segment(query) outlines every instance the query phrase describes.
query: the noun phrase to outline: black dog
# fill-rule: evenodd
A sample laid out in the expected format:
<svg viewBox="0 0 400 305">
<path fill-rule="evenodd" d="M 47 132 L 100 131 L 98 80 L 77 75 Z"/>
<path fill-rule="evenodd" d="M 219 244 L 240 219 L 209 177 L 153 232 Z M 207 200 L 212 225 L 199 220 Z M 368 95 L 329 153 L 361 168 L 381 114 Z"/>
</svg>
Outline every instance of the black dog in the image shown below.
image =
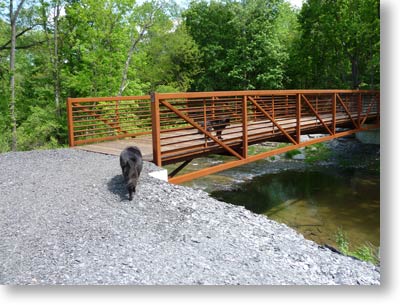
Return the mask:
<svg viewBox="0 0 400 305">
<path fill-rule="evenodd" d="M 222 132 L 230 123 L 230 118 L 228 117 L 223 117 L 225 118 L 209 120 L 206 123 L 207 127 L 207 131 L 210 132 L 213 130 L 216 131 L 216 135 L 221 141 L 222 139 Z M 200 121 L 199 124 L 200 126 L 204 127 L 204 121 Z M 201 133 L 200 129 L 198 133 Z"/>
<path fill-rule="evenodd" d="M 127 189 L 129 193 L 129 200 L 132 200 L 132 193 L 136 193 L 136 187 L 143 165 L 142 155 L 140 150 L 135 146 L 129 146 L 122 151 L 120 155 L 120 163 L 123 175 L 126 183 Z"/>
</svg>

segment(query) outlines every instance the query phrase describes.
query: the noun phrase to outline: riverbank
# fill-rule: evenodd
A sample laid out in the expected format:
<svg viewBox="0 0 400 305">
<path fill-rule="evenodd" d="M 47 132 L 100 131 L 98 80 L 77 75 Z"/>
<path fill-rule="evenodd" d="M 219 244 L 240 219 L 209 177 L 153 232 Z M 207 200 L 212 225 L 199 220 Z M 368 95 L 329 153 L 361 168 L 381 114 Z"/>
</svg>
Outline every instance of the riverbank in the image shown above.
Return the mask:
<svg viewBox="0 0 400 305">
<path fill-rule="evenodd" d="M 253 212 L 265 215 L 278 222 L 283 223 L 321 245 L 328 245 L 359 257 L 379 265 L 380 233 L 380 202 L 379 198 L 380 172 L 380 145 L 363 144 L 353 136 L 349 136 L 314 145 L 275 156 L 222 172 L 187 182 L 186 186 L 207 191 L 213 198 L 245 207 Z M 252 152 L 259 153 L 281 144 L 268 142 L 251 147 Z M 221 156 L 210 157 L 195 161 L 199 165 L 220 161 Z M 311 134 L 310 138 L 319 137 Z"/>
<path fill-rule="evenodd" d="M 203 191 L 175 185 L 153 178 L 148 174 L 156 167 L 146 161 L 134 201 L 128 202 L 117 157 L 69 149 L 51 150 L 0 154 L 0 192 L 2 196 L 0 230 L 0 284 L 53 284 L 70 285 L 95 284 L 120 285 L 124 284 L 143 285 L 167 284 L 172 285 L 238 285 L 380 285 L 380 269 L 371 264 L 337 253 L 308 240 L 288 227 L 239 207 L 216 200 Z"/>
<path fill-rule="evenodd" d="M 292 170 L 297 170 L 301 171 L 316 168 L 332 167 L 345 168 L 363 169 L 375 171 L 379 174 L 380 168 L 380 146 L 372 144 L 364 144 L 359 141 L 353 136 L 335 139 L 330 141 L 317 144 L 320 146 L 313 149 L 305 148 L 298 150 L 298 155 L 293 156 L 284 154 L 274 156 L 251 163 L 238 167 L 183 183 L 183 185 L 196 189 L 203 190 L 209 193 L 216 191 L 235 189 L 240 184 L 250 181 L 258 176 Z M 182 173 L 201 169 L 208 166 L 221 163 L 229 157 L 223 156 L 212 155 L 210 156 L 196 159 L 185 168 Z M 267 142 L 253 146 L 253 150 L 260 152 L 264 151 L 280 144 Z M 166 167 L 173 171 L 176 166 Z"/>
</svg>

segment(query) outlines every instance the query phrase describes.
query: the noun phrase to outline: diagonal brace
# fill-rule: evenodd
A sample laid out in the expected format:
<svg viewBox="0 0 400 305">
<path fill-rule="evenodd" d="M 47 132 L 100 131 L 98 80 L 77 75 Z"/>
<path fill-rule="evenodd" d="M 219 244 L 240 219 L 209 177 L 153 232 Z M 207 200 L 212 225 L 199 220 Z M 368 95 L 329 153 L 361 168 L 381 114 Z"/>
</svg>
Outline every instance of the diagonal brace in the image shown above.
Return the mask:
<svg viewBox="0 0 400 305">
<path fill-rule="evenodd" d="M 331 135 L 333 135 L 333 133 L 330 129 L 322 119 L 316 111 L 312 105 L 306 97 L 303 94 L 301 95 L 304 100 L 308 106 L 321 123 L 324 127 L 329 133 Z"/>
<path fill-rule="evenodd" d="M 256 100 L 249 96 L 248 99 L 249 100 L 255 105 L 257 109 L 263 113 L 281 132 L 294 144 L 298 144 L 281 126 L 277 123 L 275 119 L 271 118 L 273 117 L 259 105 Z"/>
<path fill-rule="evenodd" d="M 181 118 L 183 119 L 206 135 L 225 149 L 233 155 L 239 159 L 244 159 L 244 157 L 243 157 L 230 147 L 221 141 L 216 137 L 214 136 L 204 128 L 189 117 L 187 116 L 179 110 L 172 106 L 171 104 L 164 100 L 160 100 L 160 102 L 170 110 L 172 111 Z"/>
<path fill-rule="evenodd" d="M 376 100 L 377 99 L 373 99 L 373 101 L 372 99 L 369 105 L 366 113 L 360 124 L 361 125 L 363 125 L 367 119 L 369 114 L 371 111 L 373 105 L 375 104 Z"/>
<path fill-rule="evenodd" d="M 81 109 L 85 111 L 96 118 L 103 122 L 105 124 L 116 130 L 121 133 L 129 133 L 126 131 L 121 129 L 121 127 L 119 127 L 119 123 L 110 121 L 107 119 L 101 117 L 103 116 L 97 113 L 93 110 L 83 106 L 79 103 L 75 103 L 75 105 L 81 107 Z"/>
<path fill-rule="evenodd" d="M 339 94 L 336 94 L 337 97 L 340 103 L 344 109 L 346 113 L 347 113 L 353 124 L 356 128 L 359 128 L 358 124 L 357 124 L 353 118 L 353 117 L 345 104 Z"/>
</svg>

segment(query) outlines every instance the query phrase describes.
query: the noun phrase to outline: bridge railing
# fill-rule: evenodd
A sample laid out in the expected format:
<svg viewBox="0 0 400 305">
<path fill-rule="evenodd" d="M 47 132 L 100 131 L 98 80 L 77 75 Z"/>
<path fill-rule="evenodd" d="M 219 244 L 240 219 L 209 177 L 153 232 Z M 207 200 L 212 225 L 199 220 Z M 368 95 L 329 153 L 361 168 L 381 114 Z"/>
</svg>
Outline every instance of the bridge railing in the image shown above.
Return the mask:
<svg viewBox="0 0 400 305">
<path fill-rule="evenodd" d="M 151 134 L 152 122 L 150 96 L 125 96 L 123 97 L 78 98 L 69 98 L 67 101 L 68 125 L 69 133 L 69 142 L 70 146 L 80 145 L 128 137 L 136 136 L 144 134 Z"/>
<path fill-rule="evenodd" d="M 294 145 L 299 145 L 303 134 L 319 132 L 332 136 L 336 134 L 338 127 L 347 127 L 355 130 L 360 129 L 363 124 L 378 120 L 380 110 L 379 91 L 345 90 L 265 90 L 261 91 L 243 91 L 153 94 L 145 96 L 110 97 L 92 98 L 69 98 L 67 102 L 69 135 L 70 146 L 80 145 L 122 138 L 152 134 L 153 148 L 153 160 L 158 165 L 172 163 L 212 153 L 223 153 L 231 155 L 240 160 L 248 158 L 248 145 L 270 140 L 286 141 Z"/>
<path fill-rule="evenodd" d="M 333 136 L 337 133 L 337 127 L 347 127 L 353 129 L 360 129 L 362 125 L 372 119 L 379 119 L 379 92 L 375 91 L 329 90 L 270 90 L 266 91 L 244 91 L 152 94 L 153 133 L 153 158 L 157 166 L 197 157 L 211 153 L 225 153 L 233 156 L 240 160 L 246 159 L 249 145 L 271 139 L 278 139 L 297 145 L 301 143 L 301 135 L 318 132 Z"/>
</svg>

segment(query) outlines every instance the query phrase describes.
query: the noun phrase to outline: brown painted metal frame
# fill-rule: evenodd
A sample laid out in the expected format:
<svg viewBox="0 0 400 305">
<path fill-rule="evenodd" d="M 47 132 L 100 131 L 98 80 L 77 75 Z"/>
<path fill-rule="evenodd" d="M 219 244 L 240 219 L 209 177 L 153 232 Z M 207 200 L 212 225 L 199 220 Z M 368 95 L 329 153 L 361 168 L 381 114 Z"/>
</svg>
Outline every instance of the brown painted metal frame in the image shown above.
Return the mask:
<svg viewBox="0 0 400 305">
<path fill-rule="evenodd" d="M 179 183 L 213 173 L 251 162 L 270 156 L 308 145 L 348 135 L 366 129 L 361 127 L 361 124 L 357 124 L 354 118 L 355 116 L 360 123 L 364 123 L 372 109 L 374 103 L 379 103 L 377 99 L 373 99 L 369 104 L 367 113 L 362 116 L 362 110 L 359 105 L 363 94 L 367 94 L 378 93 L 374 91 L 330 90 L 298 90 L 290 91 L 254 91 L 232 92 L 213 92 L 193 93 L 159 94 L 159 103 L 165 106 L 192 126 L 211 139 L 230 154 L 238 158 L 238 160 L 183 175 L 169 178 L 171 183 Z M 201 98 L 205 99 L 210 98 L 215 102 L 224 97 L 240 97 L 242 94 L 242 111 L 241 115 L 242 123 L 242 148 L 240 152 L 236 153 L 237 150 L 221 141 L 189 117 L 177 109 L 166 100 L 171 99 L 192 99 Z M 249 143 L 248 126 L 249 128 L 248 113 L 249 110 L 248 105 L 252 105 L 262 116 L 272 123 L 281 133 L 286 138 L 293 144 L 290 146 L 254 156 L 248 156 L 247 151 Z M 279 123 L 275 117 L 275 96 L 286 95 L 286 105 L 288 105 L 288 96 L 294 96 L 296 100 L 295 111 L 296 109 L 295 120 L 296 118 L 295 138 Z M 307 113 L 303 113 L 303 106 L 319 121 L 321 127 L 327 131 L 328 135 L 324 137 L 303 143 L 300 141 L 302 133 L 302 119 L 307 117 Z M 319 95 L 332 95 L 330 107 L 331 117 L 330 128 L 327 121 L 320 115 L 318 107 L 323 107 L 317 103 L 323 103 L 318 99 Z M 357 94 L 357 115 L 352 114 L 345 102 L 339 94 Z M 346 121 L 350 121 L 355 129 L 344 132 L 336 133 L 336 127 L 339 121 L 343 124 L 343 113 L 347 116 Z M 271 94 L 271 108 L 261 105 L 256 99 L 264 95 Z M 163 166 L 161 147 L 159 146 L 158 155 L 154 160 L 160 160 L 159 166 Z M 309 99 L 308 94 L 316 96 L 315 101 L 315 108 Z M 288 113 L 287 106 L 285 112 Z"/>
<path fill-rule="evenodd" d="M 331 140 L 336 138 L 350 135 L 363 130 L 378 128 L 378 126 L 375 126 L 368 128 L 351 130 L 344 132 L 337 133 L 333 135 L 328 136 L 321 138 L 314 139 L 309 141 L 298 144 L 275 149 L 271 151 L 266 152 L 255 155 L 242 160 L 238 160 L 229 162 L 223 164 L 200 170 L 191 173 L 185 174 L 169 179 L 170 183 L 178 184 L 198 178 L 204 176 L 212 174 L 256 161 L 275 155 L 284 153 L 288 151 L 296 149 L 310 145 L 322 142 Z"/>
<path fill-rule="evenodd" d="M 256 107 L 259 111 L 263 113 L 276 127 L 294 144 L 297 144 L 297 142 L 280 126 L 273 117 L 256 102 L 252 97 L 248 96 L 247 99 L 251 101 Z"/>
<path fill-rule="evenodd" d="M 193 120 L 171 105 L 171 104 L 164 100 L 160 100 L 161 103 L 173 112 L 178 116 L 183 119 L 191 125 L 202 132 L 203 133 L 208 137 L 225 149 L 233 155 L 240 159 L 243 159 L 243 157 L 227 145 L 221 141 L 215 136 L 212 135 L 211 132 L 207 131 L 207 129 L 202 127 Z"/>
<path fill-rule="evenodd" d="M 135 101 L 139 103 L 148 103 L 148 116 L 151 120 L 150 100 L 150 96 L 144 96 L 103 97 L 85 98 L 67 98 L 68 136 L 70 147 L 97 142 L 113 140 L 129 137 L 133 137 L 151 133 L 151 126 L 138 131 L 132 132 L 125 130 L 121 125 L 121 120 L 126 119 L 125 125 L 129 119 L 133 121 L 134 116 L 130 116 L 129 107 L 121 107 L 120 103 Z M 111 130 L 113 130 L 113 133 L 105 131 L 106 127 L 96 127 L 97 122 L 101 122 Z M 114 121 L 108 119 L 102 111 L 108 112 L 108 116 L 112 114 Z M 99 132 L 86 132 L 90 135 L 85 137 L 85 125 L 87 130 L 97 131 Z M 141 115 L 145 115 L 146 111 L 141 110 Z M 132 103 L 128 105 L 134 105 Z"/>
<path fill-rule="evenodd" d="M 160 166 L 169 163 L 188 160 L 212 153 L 224 153 L 234 156 L 237 160 L 191 173 L 170 178 L 170 182 L 178 183 L 241 165 L 304 146 L 344 136 L 366 129 L 362 127 L 365 123 L 375 122 L 379 127 L 380 115 L 379 91 L 357 90 L 260 90 L 252 91 L 199 92 L 185 93 L 153 93 L 149 96 L 110 97 L 92 98 L 67 98 L 68 134 L 70 146 L 85 144 L 147 134 L 152 134 L 153 162 Z M 252 156 L 248 156 L 248 146 L 271 138 L 289 141 L 293 145 Z M 217 113 L 226 111 L 234 121 L 224 131 L 224 140 L 207 129 L 207 121 L 217 118 Z M 125 130 L 121 123 L 132 127 L 130 122 L 135 116 L 148 117 L 150 126 L 132 132 Z M 326 131 L 328 135 L 311 141 L 301 142 L 301 135 L 316 130 Z M 125 106 L 120 103 L 139 102 L 138 113 L 131 113 L 132 103 Z M 337 132 L 337 126 L 348 126 L 350 130 L 343 132 Z M 148 105 L 143 109 L 139 105 Z M 104 124 L 97 127 L 97 122 Z"/>
</svg>

